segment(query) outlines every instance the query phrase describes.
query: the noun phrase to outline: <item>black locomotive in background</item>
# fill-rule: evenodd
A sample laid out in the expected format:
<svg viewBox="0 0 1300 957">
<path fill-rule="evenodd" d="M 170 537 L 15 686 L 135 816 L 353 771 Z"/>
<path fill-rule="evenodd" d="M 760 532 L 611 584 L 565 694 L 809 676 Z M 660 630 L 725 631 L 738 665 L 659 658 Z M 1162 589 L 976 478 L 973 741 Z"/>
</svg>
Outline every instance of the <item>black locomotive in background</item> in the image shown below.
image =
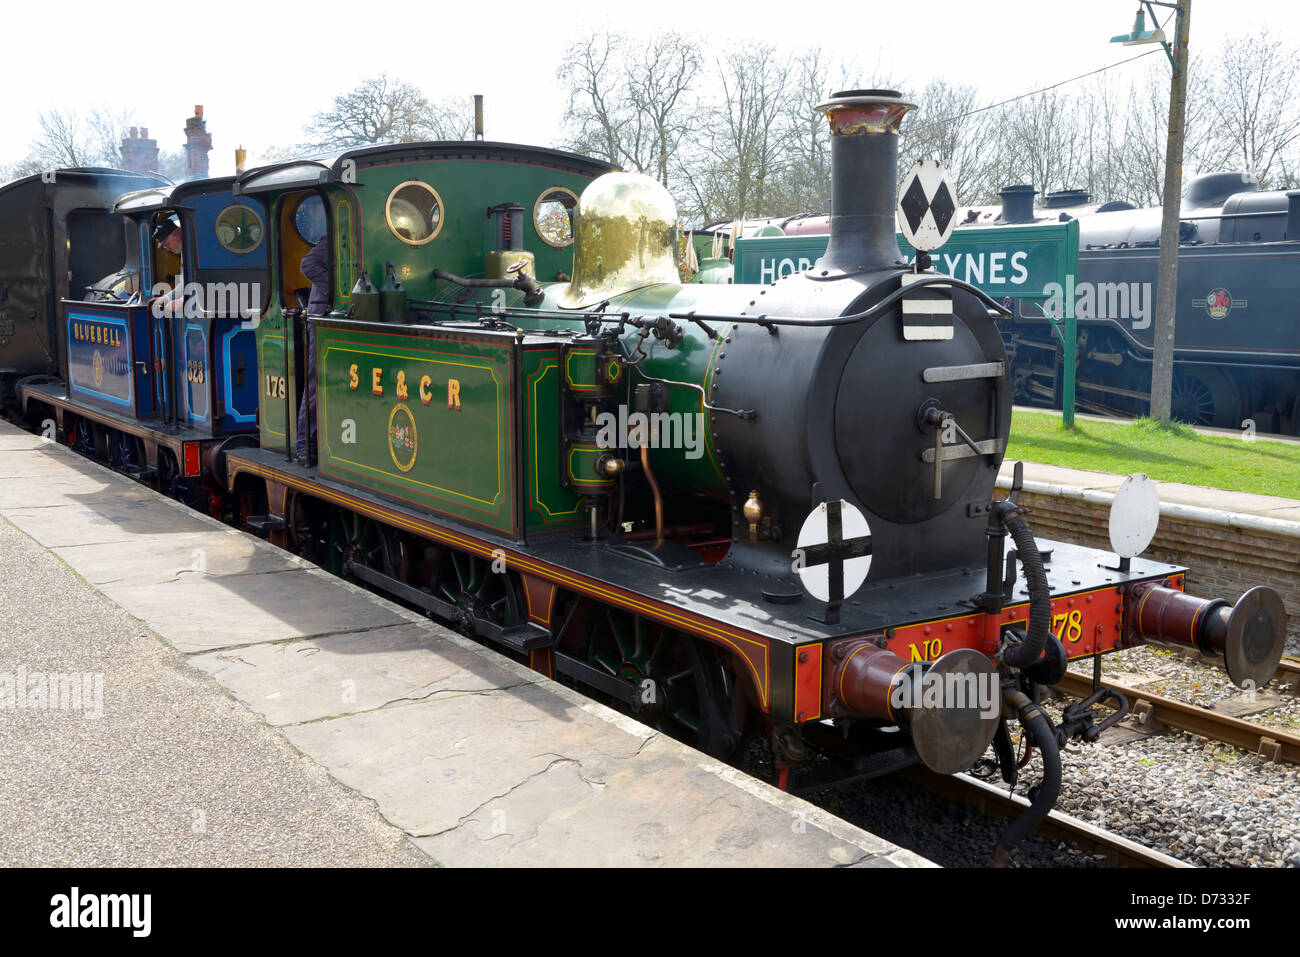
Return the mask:
<svg viewBox="0 0 1300 957">
<path fill-rule="evenodd" d="M 1181 422 L 1237 429 L 1249 418 L 1259 431 L 1300 434 L 1300 191 L 1261 191 L 1251 175 L 1232 172 L 1201 175 L 1188 181 L 1182 200 L 1176 318 L 1173 413 Z M 1077 277 L 1058 301 L 1073 300 L 1078 324 L 1076 385 L 1080 411 L 1130 416 L 1147 414 L 1149 403 L 1161 208 L 1137 208 L 1118 202 L 1095 205 L 1084 190 L 1049 193 L 1041 207 L 1031 210 L 1032 188 L 1012 187 L 1003 191 L 1002 222 L 1077 218 L 1081 229 Z M 999 321 L 1012 367 L 1017 402 L 1060 407 L 1062 374 L 1061 350 L 1040 302 L 1019 300 L 1012 318 Z"/>
</svg>

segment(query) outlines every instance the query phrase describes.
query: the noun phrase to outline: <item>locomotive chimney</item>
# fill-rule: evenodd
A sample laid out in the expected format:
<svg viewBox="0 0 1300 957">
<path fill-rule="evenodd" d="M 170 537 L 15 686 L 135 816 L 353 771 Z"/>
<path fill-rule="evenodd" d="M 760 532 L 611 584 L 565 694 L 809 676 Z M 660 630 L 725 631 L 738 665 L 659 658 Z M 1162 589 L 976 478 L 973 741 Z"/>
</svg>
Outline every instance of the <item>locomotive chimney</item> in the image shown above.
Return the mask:
<svg viewBox="0 0 1300 957">
<path fill-rule="evenodd" d="M 1033 199 L 1037 192 L 1031 183 L 1022 185 L 1009 185 L 1000 190 L 999 194 L 1002 200 L 1002 222 L 1007 223 L 1030 223 L 1034 221 L 1033 206 Z"/>
<path fill-rule="evenodd" d="M 902 259 L 896 240 L 895 194 L 897 183 L 898 127 L 904 115 L 916 105 L 903 101 L 898 92 L 887 90 L 853 90 L 836 93 L 816 107 L 830 120 L 832 197 L 829 240 L 826 251 L 815 270 L 857 272 L 888 267 Z"/>
</svg>

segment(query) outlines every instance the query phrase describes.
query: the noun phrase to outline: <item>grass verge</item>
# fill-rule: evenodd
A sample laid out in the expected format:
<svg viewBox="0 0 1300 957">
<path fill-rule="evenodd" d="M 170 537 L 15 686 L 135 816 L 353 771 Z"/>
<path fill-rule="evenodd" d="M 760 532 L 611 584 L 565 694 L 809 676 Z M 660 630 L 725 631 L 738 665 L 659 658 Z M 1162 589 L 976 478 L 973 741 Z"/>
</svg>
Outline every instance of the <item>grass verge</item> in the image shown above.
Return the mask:
<svg viewBox="0 0 1300 957">
<path fill-rule="evenodd" d="M 1014 411 L 1007 459 L 1123 474 L 1143 471 L 1155 480 L 1300 499 L 1300 446 L 1258 438 L 1253 440 L 1204 435 L 1182 425 L 1163 427 L 1149 418 L 1128 422 L 1076 421 L 1075 429 L 1064 429 L 1057 414 Z"/>
</svg>

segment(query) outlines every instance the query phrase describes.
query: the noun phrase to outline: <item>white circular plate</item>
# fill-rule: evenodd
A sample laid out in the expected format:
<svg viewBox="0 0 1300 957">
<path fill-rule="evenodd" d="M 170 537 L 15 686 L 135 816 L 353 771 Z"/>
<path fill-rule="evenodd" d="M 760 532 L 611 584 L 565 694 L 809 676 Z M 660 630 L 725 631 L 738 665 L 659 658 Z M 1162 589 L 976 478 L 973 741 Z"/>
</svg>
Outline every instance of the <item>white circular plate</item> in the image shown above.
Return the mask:
<svg viewBox="0 0 1300 957">
<path fill-rule="evenodd" d="M 1144 473 L 1136 473 L 1127 477 L 1116 492 L 1109 512 L 1109 535 L 1112 548 L 1120 558 L 1130 558 L 1141 554 L 1152 542 L 1159 520 L 1159 501 L 1155 483 Z"/>
<path fill-rule="evenodd" d="M 853 594 L 865 581 L 871 564 L 870 543 L 871 532 L 865 516 L 852 504 L 840 500 L 818 505 L 804 521 L 797 542 L 798 558 L 796 569 L 805 588 L 813 597 L 825 602 L 831 601 L 831 574 L 834 567 L 842 566 L 842 594 L 836 600 L 840 600 Z"/>
</svg>

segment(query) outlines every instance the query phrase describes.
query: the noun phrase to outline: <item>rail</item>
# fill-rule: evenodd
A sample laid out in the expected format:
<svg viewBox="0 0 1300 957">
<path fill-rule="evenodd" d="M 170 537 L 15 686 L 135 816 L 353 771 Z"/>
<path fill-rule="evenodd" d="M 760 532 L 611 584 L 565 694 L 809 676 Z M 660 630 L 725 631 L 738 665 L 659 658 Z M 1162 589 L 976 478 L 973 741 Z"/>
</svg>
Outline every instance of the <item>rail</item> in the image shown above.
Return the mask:
<svg viewBox="0 0 1300 957">
<path fill-rule="evenodd" d="M 1187 868 L 1193 865 L 1097 827 L 1054 809 L 1038 826 L 1034 833 L 1073 843 L 1087 853 L 1102 855 L 1109 867 Z M 930 791 L 947 800 L 968 806 L 985 815 L 1007 818 L 1018 816 L 1029 804 L 1028 800 L 966 774 L 938 775 L 919 767 L 906 772 L 909 777 Z"/>
<path fill-rule="evenodd" d="M 1131 712 L 1149 729 L 1163 727 L 1181 730 L 1258 754 L 1272 761 L 1300 764 L 1300 736 L 1248 722 L 1241 719 L 1164 696 L 1103 680 L 1100 686 L 1121 693 L 1130 702 Z M 1073 697 L 1084 698 L 1093 692 L 1091 677 L 1068 671 L 1065 678 L 1053 687 Z"/>
</svg>

